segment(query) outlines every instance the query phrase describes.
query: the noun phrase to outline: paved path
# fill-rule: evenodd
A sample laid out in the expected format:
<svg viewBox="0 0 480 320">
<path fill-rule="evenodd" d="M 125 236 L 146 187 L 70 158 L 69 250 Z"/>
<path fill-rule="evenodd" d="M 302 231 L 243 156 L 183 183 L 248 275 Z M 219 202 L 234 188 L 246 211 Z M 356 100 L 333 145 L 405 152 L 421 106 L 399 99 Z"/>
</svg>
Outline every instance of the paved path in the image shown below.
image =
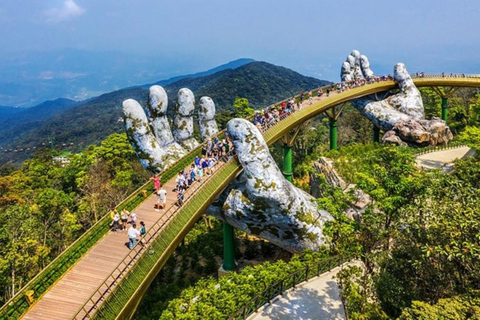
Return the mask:
<svg viewBox="0 0 480 320">
<path fill-rule="evenodd" d="M 420 155 L 416 157 L 417 161 L 416 163 L 419 168 L 426 169 L 433 169 L 444 168 L 444 171 L 450 171 L 453 165 L 454 160 L 464 158 L 468 156 L 475 156 L 475 151 L 468 147 L 460 147 L 458 148 L 450 149 L 428 153 Z"/>
<path fill-rule="evenodd" d="M 339 289 L 336 280 L 332 278 L 337 274 L 341 267 L 337 267 L 331 271 L 323 274 L 318 277 L 313 278 L 297 287 L 296 289 L 287 291 L 284 295 L 277 298 L 270 304 L 263 307 L 259 311 L 248 318 L 250 320 L 264 320 L 268 319 L 275 320 L 285 320 L 289 319 L 302 320 L 342 320 L 346 319 L 343 305 L 341 301 Z"/>
</svg>

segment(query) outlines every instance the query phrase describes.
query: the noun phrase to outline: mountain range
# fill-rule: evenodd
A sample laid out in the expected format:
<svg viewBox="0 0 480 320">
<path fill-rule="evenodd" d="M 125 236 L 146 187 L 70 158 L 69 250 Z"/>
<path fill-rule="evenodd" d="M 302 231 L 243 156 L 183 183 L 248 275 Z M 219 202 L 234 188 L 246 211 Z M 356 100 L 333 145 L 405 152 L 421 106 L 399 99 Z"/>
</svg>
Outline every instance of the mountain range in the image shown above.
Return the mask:
<svg viewBox="0 0 480 320">
<path fill-rule="evenodd" d="M 142 85 L 118 90 L 79 102 L 67 99 L 60 99 L 45 102 L 37 106 L 26 109 L 0 107 L 0 125 L 3 129 L 0 133 L 0 165 L 8 161 L 20 162 L 32 155 L 35 150 L 50 143 L 57 148 L 73 151 L 80 151 L 89 145 L 98 143 L 111 133 L 124 131 L 121 107 L 123 100 L 130 98 L 135 99 L 145 106 L 149 85 Z M 178 89 L 185 87 L 191 89 L 194 93 L 197 101 L 204 95 L 210 96 L 215 101 L 217 114 L 225 110 L 231 110 L 235 98 L 247 98 L 253 108 L 268 105 L 303 91 L 325 85 L 329 82 L 310 77 L 306 77 L 292 70 L 267 63 L 254 61 L 250 59 L 240 59 L 205 72 L 163 80 L 155 83 L 163 85 L 169 97 L 169 115 L 173 113 Z"/>
</svg>

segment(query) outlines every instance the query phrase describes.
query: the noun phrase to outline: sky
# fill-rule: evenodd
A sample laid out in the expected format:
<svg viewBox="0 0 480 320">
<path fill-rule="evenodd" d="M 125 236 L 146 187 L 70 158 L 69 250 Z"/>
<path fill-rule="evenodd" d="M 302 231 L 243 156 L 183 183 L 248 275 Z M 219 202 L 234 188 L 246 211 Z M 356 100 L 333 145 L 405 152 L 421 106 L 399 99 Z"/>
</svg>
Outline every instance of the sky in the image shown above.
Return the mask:
<svg viewBox="0 0 480 320">
<path fill-rule="evenodd" d="M 12 58 L 24 55 L 75 49 L 93 53 L 122 54 L 150 59 L 155 66 L 154 60 L 171 61 L 178 60 L 185 68 L 177 67 L 167 72 L 171 75 L 203 71 L 238 58 L 251 58 L 287 67 L 306 75 L 333 81 L 338 80 L 341 63 L 352 50 L 356 49 L 369 57 L 372 68 L 377 74 L 391 73 L 396 62 L 404 62 L 409 71 L 480 73 L 479 53 L 480 49 L 480 0 L 449 1 L 441 0 L 390 1 L 386 0 L 343 1 L 303 0 L 239 0 L 235 1 L 215 0 L 126 0 L 1 0 L 0 6 L 0 59 L 13 64 L 22 63 Z M 82 74 L 81 66 L 74 71 L 62 70 L 67 75 Z M 156 69 L 160 81 L 168 74 Z M 51 77 L 46 67 L 42 75 Z"/>
</svg>

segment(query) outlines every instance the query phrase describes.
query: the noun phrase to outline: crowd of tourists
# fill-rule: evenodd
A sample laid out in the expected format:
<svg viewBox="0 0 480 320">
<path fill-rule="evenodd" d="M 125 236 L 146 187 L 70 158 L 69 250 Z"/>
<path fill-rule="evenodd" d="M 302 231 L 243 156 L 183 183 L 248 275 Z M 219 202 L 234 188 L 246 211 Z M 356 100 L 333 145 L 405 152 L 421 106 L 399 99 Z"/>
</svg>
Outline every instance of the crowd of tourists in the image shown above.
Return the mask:
<svg viewBox="0 0 480 320">
<path fill-rule="evenodd" d="M 128 238 L 129 238 L 128 247 L 131 249 L 136 245 L 138 236 L 144 236 L 146 233 L 146 227 L 144 222 L 140 220 L 140 230 L 137 230 L 137 222 L 138 218 L 135 212 L 129 212 L 124 208 L 120 214 L 116 208 L 110 212 L 111 222 L 110 226 L 112 232 L 124 231 L 127 230 Z"/>
<path fill-rule="evenodd" d="M 176 192 L 176 200 L 175 205 L 179 206 L 183 205 L 185 198 L 185 193 L 194 183 L 203 181 L 206 176 L 213 174 L 217 165 L 221 162 L 226 162 L 234 155 L 234 149 L 227 135 L 224 139 L 220 139 L 217 137 L 210 139 L 202 146 L 201 155 L 195 157 L 194 162 L 187 168 L 179 172 L 176 177 L 175 180 L 176 185 L 173 191 Z M 165 199 L 162 192 L 157 203 L 163 203 L 164 205 L 157 206 L 157 209 L 165 210 Z"/>
</svg>

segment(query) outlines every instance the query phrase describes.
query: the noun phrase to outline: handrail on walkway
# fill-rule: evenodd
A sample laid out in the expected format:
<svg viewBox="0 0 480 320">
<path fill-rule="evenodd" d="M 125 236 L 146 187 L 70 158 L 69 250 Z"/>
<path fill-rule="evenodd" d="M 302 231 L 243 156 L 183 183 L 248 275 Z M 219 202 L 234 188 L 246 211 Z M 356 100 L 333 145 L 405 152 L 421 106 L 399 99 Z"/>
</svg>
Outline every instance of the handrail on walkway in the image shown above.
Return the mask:
<svg viewBox="0 0 480 320">
<path fill-rule="evenodd" d="M 329 259 L 320 261 L 312 265 L 309 265 L 288 275 L 282 279 L 266 288 L 260 293 L 245 303 L 234 313 L 228 318 L 231 320 L 243 320 L 248 318 L 252 314 L 258 312 L 258 309 L 266 304 L 271 302 L 276 296 L 283 295 L 288 290 L 295 287 L 299 284 L 319 275 L 331 270 L 335 267 L 339 266 L 352 259 L 345 257 L 339 255 L 339 256 L 330 257 Z"/>
</svg>

